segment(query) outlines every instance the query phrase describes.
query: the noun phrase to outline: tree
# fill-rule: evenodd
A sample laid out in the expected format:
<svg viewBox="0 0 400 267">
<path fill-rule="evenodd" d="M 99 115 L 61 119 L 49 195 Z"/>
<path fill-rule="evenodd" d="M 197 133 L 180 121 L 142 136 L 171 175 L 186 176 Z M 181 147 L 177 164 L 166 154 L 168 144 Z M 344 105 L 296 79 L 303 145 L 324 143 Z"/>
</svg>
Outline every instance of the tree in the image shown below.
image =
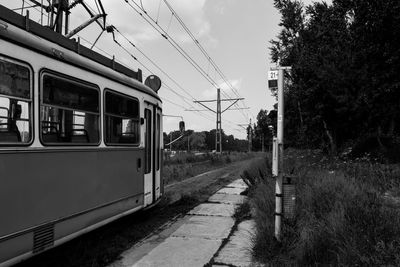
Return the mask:
<svg viewBox="0 0 400 267">
<path fill-rule="evenodd" d="M 261 142 L 261 150 L 265 152 L 265 148 L 271 141 L 272 143 L 272 135 L 270 130 L 269 127 L 272 123 L 272 122 L 268 116 L 268 111 L 266 110 L 261 109 L 258 114 L 257 117 L 256 135 Z"/>
<path fill-rule="evenodd" d="M 215 129 L 208 131 L 196 132 L 192 130 L 188 130 L 184 132 L 184 137 L 178 140 L 172 144 L 172 150 L 179 150 L 184 151 L 188 149 L 188 137 L 190 150 L 194 150 L 203 151 L 208 150 L 210 151 L 215 150 Z M 222 130 L 222 142 L 224 151 L 247 151 L 247 141 L 237 139 L 232 135 L 227 136 Z M 181 135 L 180 131 L 173 131 L 168 134 L 164 133 L 163 135 L 164 139 L 164 144 L 170 143 L 170 140 L 174 140 Z M 172 134 L 172 139 L 170 138 Z M 166 147 L 167 149 L 170 147 Z"/>
<path fill-rule="evenodd" d="M 205 138 L 206 136 L 204 132 L 193 132 L 190 136 L 190 146 L 192 150 L 199 150 L 197 151 L 204 150 L 206 147 Z"/>
<path fill-rule="evenodd" d="M 292 71 L 288 77 L 291 81 L 285 92 L 285 138 L 289 138 L 294 145 L 322 147 L 334 154 L 337 149 L 351 142 L 358 142 L 373 135 L 382 146 L 381 137 L 389 137 L 393 139 L 400 135 L 399 123 L 400 95 L 400 76 L 398 72 L 400 65 L 400 2 L 396 0 L 383 1 L 369 0 L 334 0 L 331 6 L 325 3 L 314 3 L 304 8 L 300 2 L 287 0 L 275 0 L 275 5 L 283 17 L 280 24 L 283 28 L 277 39 L 272 41 L 271 54 L 272 60 L 283 65 L 292 65 Z"/>
</svg>

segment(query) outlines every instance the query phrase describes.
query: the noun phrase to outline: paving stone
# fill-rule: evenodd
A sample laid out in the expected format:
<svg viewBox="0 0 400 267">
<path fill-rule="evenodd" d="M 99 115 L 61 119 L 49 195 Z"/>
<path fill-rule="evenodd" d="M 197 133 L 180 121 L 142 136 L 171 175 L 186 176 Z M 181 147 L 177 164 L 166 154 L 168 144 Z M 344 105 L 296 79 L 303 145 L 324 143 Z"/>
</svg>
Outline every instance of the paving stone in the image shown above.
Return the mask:
<svg viewBox="0 0 400 267">
<path fill-rule="evenodd" d="M 252 244 L 251 239 L 253 235 L 255 227 L 253 220 L 248 220 L 239 224 L 237 230 L 230 238 L 228 242 L 220 251 L 215 259 L 215 263 L 228 265 L 241 266 L 260 266 L 259 264 L 252 262 L 251 251 Z"/>
<path fill-rule="evenodd" d="M 222 240 L 228 236 L 234 224 L 233 218 L 229 217 L 205 216 L 191 216 L 185 223 L 172 234 L 172 236 L 177 237 L 193 237 L 211 239 Z"/>
<path fill-rule="evenodd" d="M 225 187 L 216 192 L 218 194 L 224 194 L 239 195 L 247 189 L 245 188 L 241 188 L 229 187 Z"/>
<path fill-rule="evenodd" d="M 167 239 L 139 261 L 132 266 L 144 267 L 148 267 L 152 266 L 157 267 L 161 266 L 166 267 L 170 266 L 173 267 L 184 267 L 188 266 L 195 267 L 197 266 L 202 267 L 209 262 L 221 244 L 222 240 L 215 240 L 200 238 L 189 238 L 171 237 Z"/>
<path fill-rule="evenodd" d="M 235 211 L 235 207 L 234 205 L 224 204 L 204 203 L 195 207 L 195 208 L 188 212 L 189 215 L 193 215 L 214 216 L 218 216 L 229 217 L 233 216 L 233 215 Z"/>
<path fill-rule="evenodd" d="M 217 193 L 213 195 L 208 199 L 209 202 L 218 203 L 229 204 L 233 205 L 235 204 L 239 204 L 243 203 L 246 198 L 246 196 L 240 195 L 222 194 Z"/>
<path fill-rule="evenodd" d="M 220 247 L 224 239 L 228 236 L 234 224 L 234 220 L 231 216 L 234 214 L 236 205 L 241 203 L 245 200 L 246 196 L 240 195 L 248 187 L 239 179 L 219 191 L 208 199 L 210 203 L 204 203 L 199 205 L 193 209 L 183 218 L 168 228 L 150 238 L 138 247 L 134 247 L 119 260 L 110 265 L 111 267 L 152 266 L 183 266 L 203 266 L 209 262 Z M 251 246 L 250 237 L 250 233 L 253 227 L 251 222 L 243 222 L 238 227 L 238 231 L 233 234 L 229 241 L 222 249 L 215 260 L 215 267 L 230 266 L 259 266 L 251 262 L 250 251 Z"/>
<path fill-rule="evenodd" d="M 248 188 L 248 187 L 245 182 L 241 179 L 237 179 L 239 180 L 236 180 L 226 186 L 226 187 L 241 188 L 246 188 L 244 189 Z"/>
</svg>

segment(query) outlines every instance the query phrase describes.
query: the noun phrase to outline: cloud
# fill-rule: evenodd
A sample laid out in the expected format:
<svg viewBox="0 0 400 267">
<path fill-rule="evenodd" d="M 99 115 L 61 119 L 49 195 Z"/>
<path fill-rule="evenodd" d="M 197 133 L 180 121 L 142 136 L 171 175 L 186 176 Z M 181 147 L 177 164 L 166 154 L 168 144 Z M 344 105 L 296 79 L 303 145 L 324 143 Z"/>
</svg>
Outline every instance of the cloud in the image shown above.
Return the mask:
<svg viewBox="0 0 400 267">
<path fill-rule="evenodd" d="M 224 94 L 234 98 L 236 97 L 236 93 L 235 92 L 239 93 L 241 88 L 242 82 L 242 78 L 238 79 L 235 79 L 227 80 L 228 83 L 222 80 L 217 81 L 218 86 L 221 90 L 221 98 L 222 98 Z M 203 97 L 206 97 L 212 99 L 216 98 L 217 94 L 216 89 L 213 87 L 206 90 L 202 92 Z M 232 86 L 235 91 L 232 90 L 231 86 Z"/>
<path fill-rule="evenodd" d="M 214 4 L 213 2 L 213 11 L 219 15 L 221 16 L 225 15 L 226 7 L 224 2 L 220 1 L 218 1 L 218 2 Z"/>
<path fill-rule="evenodd" d="M 221 81 L 219 82 L 219 86 L 221 89 L 222 90 L 228 93 L 232 92 L 232 86 L 237 92 L 240 88 L 242 83 L 242 79 L 240 78 L 241 79 L 228 80 L 228 83 L 224 82 L 226 81 Z"/>
<path fill-rule="evenodd" d="M 128 5 L 122 1 L 117 3 L 115 0 L 103 0 L 103 4 L 108 14 L 108 21 L 121 29 L 135 41 L 146 42 L 161 40 L 159 33 Z M 188 0 L 168 0 L 168 2 L 197 39 L 200 41 L 208 43 L 210 38 L 214 44 L 215 42 L 210 35 L 210 24 L 205 15 L 204 7 L 206 0 L 186 1 Z M 141 2 L 148 15 L 157 22 L 159 26 L 163 28 L 173 38 L 179 42 L 188 43 L 193 42 L 176 19 L 177 18 L 171 16 L 171 12 L 166 5 L 163 0 L 151 0 L 143 1 L 135 0 L 128 2 L 137 9 L 142 6 Z"/>
</svg>

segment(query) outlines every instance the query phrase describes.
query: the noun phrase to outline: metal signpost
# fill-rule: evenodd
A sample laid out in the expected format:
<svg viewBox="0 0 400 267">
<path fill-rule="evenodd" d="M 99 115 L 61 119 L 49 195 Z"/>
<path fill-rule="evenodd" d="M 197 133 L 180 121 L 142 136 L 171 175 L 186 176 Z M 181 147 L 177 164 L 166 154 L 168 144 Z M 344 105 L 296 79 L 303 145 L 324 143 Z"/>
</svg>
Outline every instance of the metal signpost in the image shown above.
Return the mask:
<svg viewBox="0 0 400 267">
<path fill-rule="evenodd" d="M 282 206 L 283 192 L 282 188 L 283 184 L 283 166 L 284 146 L 283 148 L 284 140 L 284 71 L 292 69 L 290 67 L 279 67 L 275 68 L 271 68 L 271 70 L 269 73 L 269 85 L 274 88 L 276 84 L 278 91 L 277 93 L 278 97 L 278 109 L 277 132 L 277 136 L 274 140 L 273 145 L 273 154 L 272 173 L 276 180 L 276 195 L 275 199 L 276 203 L 275 210 L 275 237 L 279 242 L 281 239 L 281 228 L 283 212 Z"/>
</svg>

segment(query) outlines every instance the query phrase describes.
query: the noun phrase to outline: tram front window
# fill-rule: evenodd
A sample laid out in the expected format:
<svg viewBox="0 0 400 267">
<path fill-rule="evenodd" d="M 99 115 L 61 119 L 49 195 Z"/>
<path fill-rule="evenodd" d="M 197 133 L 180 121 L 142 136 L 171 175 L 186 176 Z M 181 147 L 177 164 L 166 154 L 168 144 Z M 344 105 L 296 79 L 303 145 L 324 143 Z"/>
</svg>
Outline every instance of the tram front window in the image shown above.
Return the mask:
<svg viewBox="0 0 400 267">
<path fill-rule="evenodd" d="M 30 142 L 32 136 L 31 132 L 31 81 L 30 72 L 28 68 L 5 58 L 0 57 L 0 144 L 9 144 L 16 143 L 25 144 Z"/>
<path fill-rule="evenodd" d="M 75 144 L 79 143 L 88 144 L 95 144 L 99 143 L 99 94 L 98 90 L 73 81 L 44 74 L 43 83 L 41 109 L 41 139 L 44 144 L 61 143 L 66 143 Z"/>
</svg>

